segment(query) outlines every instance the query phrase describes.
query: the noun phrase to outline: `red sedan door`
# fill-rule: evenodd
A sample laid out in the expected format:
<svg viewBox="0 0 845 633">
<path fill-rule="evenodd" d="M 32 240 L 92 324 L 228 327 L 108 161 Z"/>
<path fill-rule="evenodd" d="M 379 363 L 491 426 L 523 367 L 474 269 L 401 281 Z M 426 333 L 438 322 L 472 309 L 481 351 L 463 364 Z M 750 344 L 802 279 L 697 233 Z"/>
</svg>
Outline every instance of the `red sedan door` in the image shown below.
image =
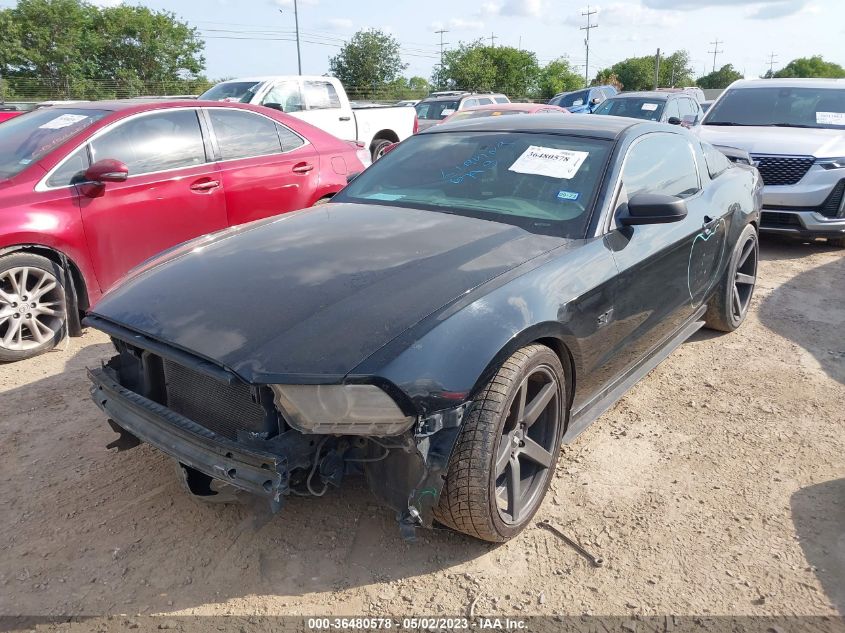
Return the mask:
<svg viewBox="0 0 845 633">
<path fill-rule="evenodd" d="M 192 108 L 175 108 L 136 114 L 93 138 L 89 145 L 93 161 L 109 158 L 123 161 L 129 167 L 129 178 L 123 183 L 108 183 L 97 197 L 81 196 L 82 219 L 97 278 L 104 291 L 131 268 L 156 253 L 200 235 L 225 228 L 227 224 L 226 205 L 221 179 L 216 164 L 207 159 L 204 140 L 198 117 L 199 111 Z"/>
<path fill-rule="evenodd" d="M 320 177 L 320 157 L 313 145 L 288 128 L 270 118 L 255 112 L 232 108 L 212 108 L 207 110 L 216 141 L 220 160 L 219 167 L 225 194 L 229 223 L 234 225 L 310 206 L 314 200 Z"/>
</svg>

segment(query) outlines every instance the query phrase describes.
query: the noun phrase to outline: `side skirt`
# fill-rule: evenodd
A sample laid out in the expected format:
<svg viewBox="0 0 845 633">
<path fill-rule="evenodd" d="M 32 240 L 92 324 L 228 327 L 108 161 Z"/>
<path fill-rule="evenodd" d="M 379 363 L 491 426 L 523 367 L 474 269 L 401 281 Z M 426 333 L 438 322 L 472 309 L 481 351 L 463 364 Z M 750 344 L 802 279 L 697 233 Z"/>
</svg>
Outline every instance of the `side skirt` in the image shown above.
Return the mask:
<svg viewBox="0 0 845 633">
<path fill-rule="evenodd" d="M 611 407 L 648 373 L 663 361 L 678 347 L 703 326 L 704 322 L 701 318 L 706 310 L 706 305 L 702 305 L 696 312 L 677 333 L 634 366 L 616 382 L 614 386 L 609 387 L 604 393 L 572 415 L 567 429 L 562 439 L 563 443 L 570 443 L 594 421 Z"/>
</svg>

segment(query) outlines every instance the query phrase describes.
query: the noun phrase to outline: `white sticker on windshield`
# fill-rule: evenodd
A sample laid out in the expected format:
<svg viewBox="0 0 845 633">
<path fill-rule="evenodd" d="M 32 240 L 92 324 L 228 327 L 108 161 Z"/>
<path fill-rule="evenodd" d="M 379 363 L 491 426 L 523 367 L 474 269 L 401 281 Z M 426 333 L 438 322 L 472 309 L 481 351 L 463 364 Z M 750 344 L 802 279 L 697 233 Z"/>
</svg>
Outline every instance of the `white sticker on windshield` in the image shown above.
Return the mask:
<svg viewBox="0 0 845 633">
<path fill-rule="evenodd" d="M 452 114 L 456 111 L 454 109 L 450 109 L 446 108 L 448 109 L 443 109 L 441 112 L 441 117 L 444 117 Z"/>
<path fill-rule="evenodd" d="M 656 111 L 658 107 L 658 104 L 654 103 L 643 103 L 641 107 L 642 111 Z"/>
<path fill-rule="evenodd" d="M 368 199 L 386 201 L 395 201 L 401 199 L 406 195 L 398 194 L 378 193 L 375 193 L 363 196 Z"/>
<path fill-rule="evenodd" d="M 509 167 L 510 171 L 527 174 L 546 176 L 556 178 L 571 179 L 578 171 L 590 152 L 587 152 L 549 148 L 538 146 L 529 146 L 523 154 Z"/>
<path fill-rule="evenodd" d="M 845 125 L 845 113 L 841 112 L 816 112 L 816 124 L 837 125 Z"/>
<path fill-rule="evenodd" d="M 87 118 L 87 115 L 68 114 L 64 114 L 41 125 L 38 129 L 61 129 L 72 125 Z"/>
</svg>

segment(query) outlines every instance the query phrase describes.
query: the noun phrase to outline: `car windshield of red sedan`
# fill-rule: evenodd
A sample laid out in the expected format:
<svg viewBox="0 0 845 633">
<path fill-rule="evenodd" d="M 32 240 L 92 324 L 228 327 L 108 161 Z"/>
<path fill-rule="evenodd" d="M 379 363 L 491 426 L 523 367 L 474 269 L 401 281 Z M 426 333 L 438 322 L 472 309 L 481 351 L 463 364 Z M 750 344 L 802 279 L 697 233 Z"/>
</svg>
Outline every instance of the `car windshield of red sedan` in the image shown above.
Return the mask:
<svg viewBox="0 0 845 633">
<path fill-rule="evenodd" d="M 553 134 L 510 132 L 461 132 L 422 134 L 409 139 L 365 171 L 336 197 L 335 201 L 387 205 L 426 209 L 515 224 L 529 230 L 583 239 L 589 220 L 589 215 L 611 147 L 611 141 Z"/>
<path fill-rule="evenodd" d="M 0 125 L 0 178 L 8 178 L 16 175 L 81 131 L 107 115 L 109 111 L 88 109 L 60 108 L 47 108 L 28 113 L 12 119 Z"/>
</svg>

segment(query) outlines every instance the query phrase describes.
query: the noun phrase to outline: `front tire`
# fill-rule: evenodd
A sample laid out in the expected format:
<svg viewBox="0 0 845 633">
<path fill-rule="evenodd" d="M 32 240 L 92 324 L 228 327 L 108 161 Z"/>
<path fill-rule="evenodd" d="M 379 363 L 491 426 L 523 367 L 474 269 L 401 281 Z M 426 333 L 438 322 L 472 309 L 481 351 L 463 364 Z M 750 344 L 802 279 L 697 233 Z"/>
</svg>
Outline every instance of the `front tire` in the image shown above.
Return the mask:
<svg viewBox="0 0 845 633">
<path fill-rule="evenodd" d="M 486 541 L 503 542 L 518 534 L 530 521 L 540 506 L 551 481 L 560 448 L 565 422 L 565 374 L 558 356 L 546 346 L 534 344 L 518 350 L 505 362 L 479 395 L 465 420 L 450 459 L 445 484 L 434 514 L 438 521 L 455 530 Z"/>
<path fill-rule="evenodd" d="M 756 283 L 759 254 L 759 238 L 754 225 L 747 225 L 742 232 L 731 255 L 725 274 L 708 306 L 705 318 L 706 327 L 725 332 L 733 332 L 744 322 L 748 312 Z"/>
<path fill-rule="evenodd" d="M 64 276 L 58 264 L 42 256 L 18 252 L 0 258 L 0 362 L 12 362 L 34 357 L 51 349 L 65 337 L 66 310 L 65 289 L 62 283 Z"/>
</svg>

